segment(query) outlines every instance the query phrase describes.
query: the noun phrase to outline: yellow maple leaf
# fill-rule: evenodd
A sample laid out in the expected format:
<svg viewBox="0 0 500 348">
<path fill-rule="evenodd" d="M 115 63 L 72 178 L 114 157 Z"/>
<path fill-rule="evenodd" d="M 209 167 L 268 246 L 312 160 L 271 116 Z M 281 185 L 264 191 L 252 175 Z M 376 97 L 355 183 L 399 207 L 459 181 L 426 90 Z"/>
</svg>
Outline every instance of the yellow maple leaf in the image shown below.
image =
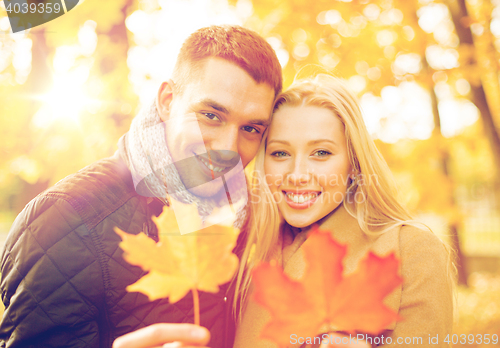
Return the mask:
<svg viewBox="0 0 500 348">
<path fill-rule="evenodd" d="M 231 252 L 235 245 L 239 230 L 231 226 L 215 225 L 204 227 L 194 205 L 187 205 L 173 201 L 175 213 L 172 208 L 165 207 L 161 215 L 152 219 L 158 227 L 159 240 L 158 244 L 141 232 L 137 235 L 128 234 L 115 227 L 115 231 L 123 238 L 120 246 L 125 252 L 124 257 L 130 263 L 150 272 L 135 283 L 127 287 L 127 291 L 137 291 L 145 294 L 152 300 L 168 297 L 172 304 L 182 299 L 189 291 L 202 291 L 215 293 L 219 291 L 219 285 L 228 282 L 232 277 L 238 266 L 238 257 Z M 197 232 L 181 235 L 176 217 L 186 223 L 196 227 Z"/>
</svg>

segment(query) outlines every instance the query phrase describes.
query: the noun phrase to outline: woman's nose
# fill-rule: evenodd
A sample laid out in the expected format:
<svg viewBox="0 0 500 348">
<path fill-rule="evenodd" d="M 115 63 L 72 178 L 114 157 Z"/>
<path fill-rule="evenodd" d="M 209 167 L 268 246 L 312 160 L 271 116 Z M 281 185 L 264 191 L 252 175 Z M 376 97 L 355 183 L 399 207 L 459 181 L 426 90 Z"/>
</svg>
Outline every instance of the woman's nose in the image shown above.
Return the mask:
<svg viewBox="0 0 500 348">
<path fill-rule="evenodd" d="M 290 183 L 294 185 L 298 185 L 306 183 L 310 180 L 310 175 L 306 160 L 299 157 L 299 158 L 294 159 L 296 160 L 292 162 L 292 167 L 288 176 Z"/>
</svg>

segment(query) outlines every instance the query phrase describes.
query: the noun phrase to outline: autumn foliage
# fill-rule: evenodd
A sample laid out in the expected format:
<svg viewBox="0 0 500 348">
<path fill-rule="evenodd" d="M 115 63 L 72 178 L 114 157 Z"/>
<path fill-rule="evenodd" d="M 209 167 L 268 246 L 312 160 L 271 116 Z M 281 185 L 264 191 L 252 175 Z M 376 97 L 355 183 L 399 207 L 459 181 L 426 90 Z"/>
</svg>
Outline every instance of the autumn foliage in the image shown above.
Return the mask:
<svg viewBox="0 0 500 348">
<path fill-rule="evenodd" d="M 403 282 L 398 273 L 399 262 L 392 253 L 385 257 L 380 257 L 370 252 L 359 265 L 357 271 L 347 276 L 342 276 L 343 268 L 342 263 L 347 251 L 347 246 L 339 244 L 331 237 L 330 231 L 323 231 L 316 228 L 302 246 L 306 262 L 306 269 L 303 277 L 298 281 L 290 279 L 276 263 L 258 265 L 253 272 L 253 279 L 255 287 L 254 300 L 268 310 L 272 318 L 263 329 L 261 338 L 270 340 L 282 347 L 289 345 L 290 334 L 295 334 L 300 337 L 313 337 L 321 333 L 320 329 L 325 325 L 340 331 L 353 332 L 358 331 L 377 335 L 389 324 L 400 319 L 397 313 L 383 304 L 384 298 Z"/>
<path fill-rule="evenodd" d="M 330 231 L 322 231 L 316 228 L 303 245 L 306 267 L 304 276 L 298 281 L 290 279 L 277 264 L 260 264 L 252 271 L 255 288 L 254 299 L 270 311 L 272 319 L 263 330 L 262 337 L 269 339 L 284 347 L 288 343 L 291 332 L 306 337 L 318 334 L 321 327 L 326 324 L 339 330 L 350 332 L 358 331 L 377 334 L 386 326 L 399 318 L 397 314 L 383 304 L 383 299 L 403 281 L 398 275 L 398 261 L 393 254 L 383 258 L 371 253 L 360 263 L 357 271 L 344 277 L 342 262 L 346 254 L 347 246 L 338 244 L 331 236 Z M 184 297 L 190 290 L 194 293 L 195 323 L 199 323 L 198 290 L 215 293 L 219 291 L 219 285 L 231 281 L 238 264 L 238 258 L 232 253 L 239 231 L 230 225 L 214 225 L 204 228 L 195 206 L 175 202 L 174 209 L 165 206 L 162 215 L 153 218 L 159 232 L 159 242 L 156 243 L 142 232 L 137 235 L 127 234 L 119 229 L 115 229 L 122 239 L 120 246 L 125 252 L 124 257 L 130 263 L 150 272 L 126 289 L 143 293 L 152 300 L 169 297 L 170 302 L 175 303 Z M 195 233 L 181 235 L 176 217 L 199 229 Z"/>
</svg>

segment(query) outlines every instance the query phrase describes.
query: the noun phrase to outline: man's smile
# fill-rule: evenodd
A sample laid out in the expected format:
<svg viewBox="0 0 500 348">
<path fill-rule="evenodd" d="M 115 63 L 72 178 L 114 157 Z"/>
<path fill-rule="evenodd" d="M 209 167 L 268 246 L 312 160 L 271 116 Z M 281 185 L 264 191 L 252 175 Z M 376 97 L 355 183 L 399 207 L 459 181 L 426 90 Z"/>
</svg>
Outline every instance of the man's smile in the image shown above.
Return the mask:
<svg viewBox="0 0 500 348">
<path fill-rule="evenodd" d="M 213 179 L 216 177 L 219 177 L 229 172 L 235 165 L 224 165 L 217 163 L 213 161 L 207 156 L 198 155 L 194 154 L 200 164 L 200 167 L 203 173 Z"/>
<path fill-rule="evenodd" d="M 205 159 L 204 157 L 198 156 L 198 159 L 210 169 L 216 172 L 222 172 L 230 167 L 231 166 L 222 166 L 213 162 L 210 161 L 210 159 Z"/>
</svg>

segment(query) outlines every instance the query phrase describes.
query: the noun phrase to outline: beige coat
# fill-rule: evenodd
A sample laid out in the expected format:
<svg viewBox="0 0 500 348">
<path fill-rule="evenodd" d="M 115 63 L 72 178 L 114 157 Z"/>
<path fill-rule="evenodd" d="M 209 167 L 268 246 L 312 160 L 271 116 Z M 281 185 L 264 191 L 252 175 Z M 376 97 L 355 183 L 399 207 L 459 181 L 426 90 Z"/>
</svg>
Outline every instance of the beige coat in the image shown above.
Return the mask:
<svg viewBox="0 0 500 348">
<path fill-rule="evenodd" d="M 386 340 L 390 336 L 393 344 L 379 346 L 384 347 L 449 347 L 443 341 L 452 330 L 453 316 L 453 306 L 452 283 L 449 276 L 448 253 L 440 240 L 430 232 L 411 226 L 396 228 L 380 236 L 369 238 L 361 230 L 356 219 L 349 215 L 342 205 L 328 216 L 320 221 L 320 229 L 332 230 L 332 236 L 338 241 L 348 245 L 348 251 L 345 261 L 344 274 L 352 273 L 357 267 L 358 262 L 371 250 L 382 256 L 394 251 L 400 260 L 400 273 L 404 279 L 403 284 L 393 291 L 385 300 L 386 305 L 398 312 L 404 320 L 388 326 L 382 334 Z M 235 348 L 276 348 L 274 344 L 267 340 L 258 340 L 259 333 L 270 317 L 268 312 L 250 299 L 245 309 L 242 320 L 236 332 Z M 291 233 L 286 233 L 282 240 L 282 257 L 285 273 L 295 279 L 302 277 L 305 267 L 301 245 L 307 239 L 307 232 L 300 232 L 294 239 Z M 335 331 L 332 327 L 323 327 L 318 334 Z M 436 335 L 440 344 L 429 344 L 429 339 L 434 338 L 432 343 L 436 342 Z M 398 337 L 400 342 L 413 342 L 410 344 L 398 344 Z M 291 343 L 290 347 L 300 347 Z"/>
</svg>

